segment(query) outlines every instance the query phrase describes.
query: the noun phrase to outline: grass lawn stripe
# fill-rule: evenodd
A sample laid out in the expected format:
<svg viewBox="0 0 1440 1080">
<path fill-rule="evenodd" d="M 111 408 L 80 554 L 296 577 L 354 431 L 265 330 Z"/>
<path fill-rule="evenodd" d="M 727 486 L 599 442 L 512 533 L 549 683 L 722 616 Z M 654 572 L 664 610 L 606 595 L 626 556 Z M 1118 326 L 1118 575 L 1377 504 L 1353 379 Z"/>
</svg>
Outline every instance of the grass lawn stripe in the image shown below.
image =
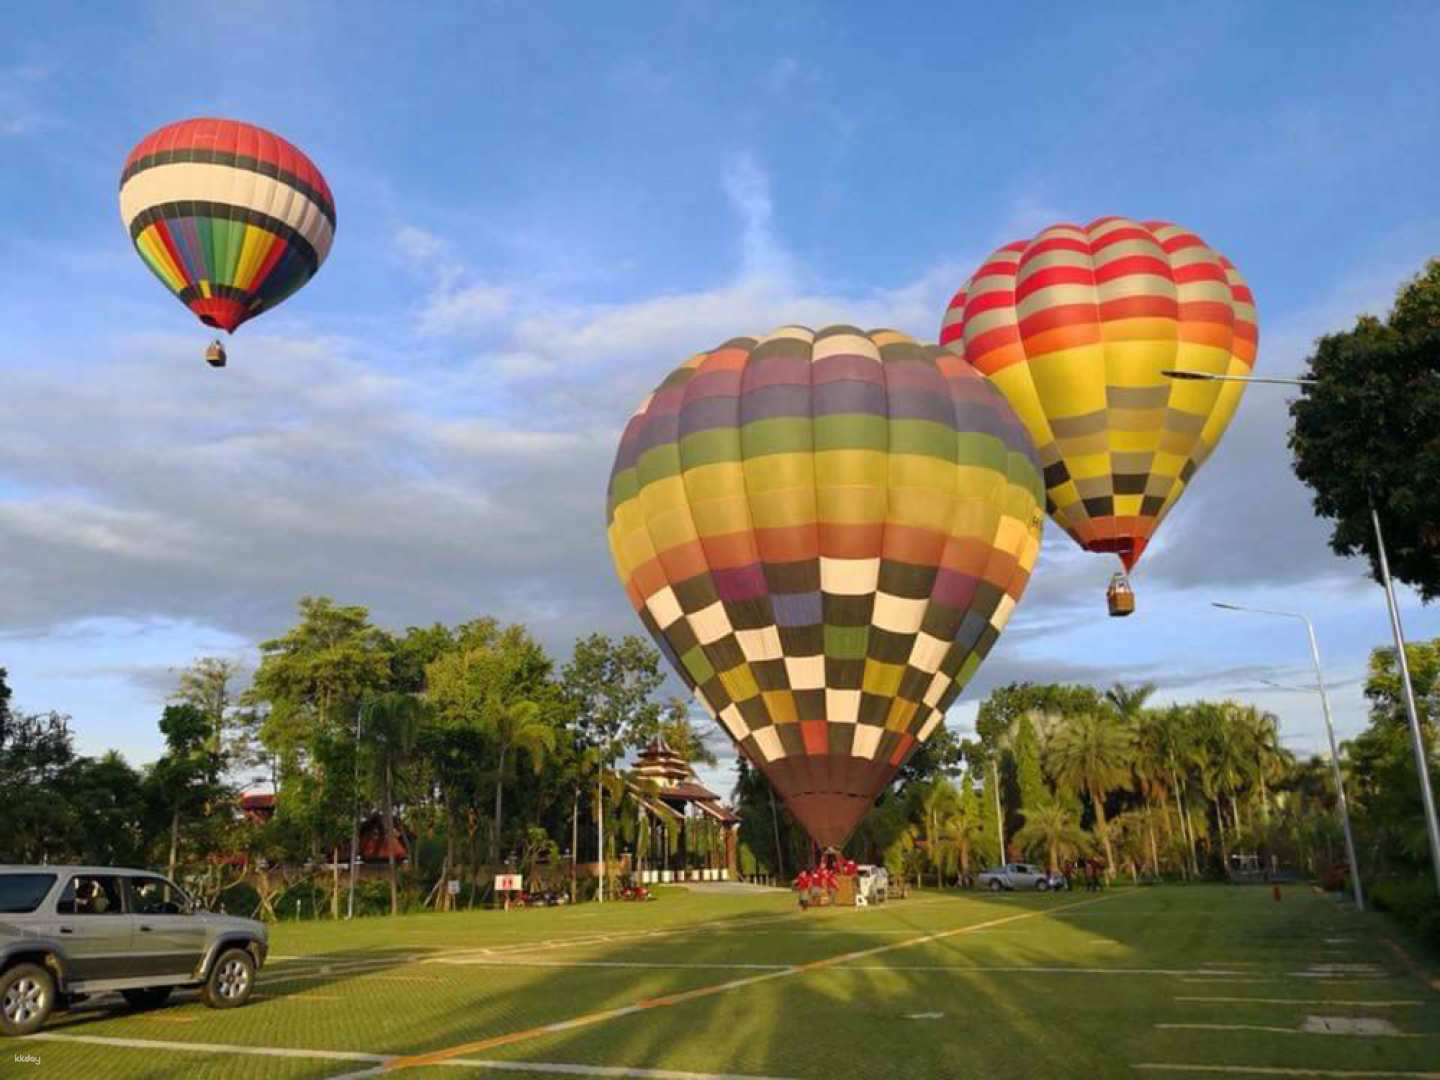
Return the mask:
<svg viewBox="0 0 1440 1080">
<path fill-rule="evenodd" d="M 1250 1031 L 1290 1035 L 1313 1035 L 1325 1037 L 1378 1038 L 1432 1038 L 1436 1037 L 1421 1034 L 1395 1033 L 1316 1031 L 1299 1028 L 1291 1028 L 1263 1025 L 1193 1023 L 1156 1023 L 1154 1027 L 1161 1030 L 1234 1031 Z"/>
<path fill-rule="evenodd" d="M 360 1052 L 249 1046 L 46 1033 L 39 1033 L 25 1038 L 53 1042 L 83 1043 L 114 1048 L 179 1051 L 196 1053 L 365 1063 L 384 1067 L 394 1056 Z M 618 1066 L 591 1066 L 568 1063 L 497 1061 L 454 1058 L 437 1064 L 443 1066 L 519 1072 L 542 1073 L 644 1080 L 787 1080 L 783 1078 L 746 1074 L 712 1073 L 665 1069 L 630 1068 Z M 375 1076 L 380 1069 L 373 1068 L 346 1075 L 352 1077 Z"/>
<path fill-rule="evenodd" d="M 923 935 L 902 941 L 843 954 L 745 978 L 645 1000 L 632 1006 L 585 1015 L 557 1024 L 545 1025 L 418 1055 L 394 1059 L 383 1066 L 386 1072 L 435 1064 L 470 1053 L 481 1052 L 549 1034 L 602 1023 L 642 1011 L 671 1006 L 768 981 L 835 967 L 844 963 L 926 943 L 943 940 L 989 927 L 1103 902 L 1115 898 L 1113 894 L 1053 908 L 1032 909 L 998 919 Z"/>
<path fill-rule="evenodd" d="M 1131 1066 L 1136 1070 L 1172 1072 L 1235 1073 L 1254 1075 L 1349 1078 L 1408 1078 L 1412 1080 L 1440 1080 L 1440 1073 L 1423 1071 L 1379 1070 L 1343 1070 L 1293 1067 L 1220 1065 L 1166 1063 L 1141 1063 Z"/>
</svg>

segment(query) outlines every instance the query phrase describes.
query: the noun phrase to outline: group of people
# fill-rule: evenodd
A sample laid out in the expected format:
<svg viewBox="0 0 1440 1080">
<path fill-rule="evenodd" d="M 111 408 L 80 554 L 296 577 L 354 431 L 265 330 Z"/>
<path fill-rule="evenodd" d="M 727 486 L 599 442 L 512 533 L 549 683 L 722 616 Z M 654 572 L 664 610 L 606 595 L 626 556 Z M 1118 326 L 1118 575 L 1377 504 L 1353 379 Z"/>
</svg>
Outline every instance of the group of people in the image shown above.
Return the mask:
<svg viewBox="0 0 1440 1080">
<path fill-rule="evenodd" d="M 1083 879 L 1086 892 L 1098 892 L 1104 887 L 1104 873 L 1106 865 L 1103 859 L 1092 857 L 1068 861 L 1061 867 L 1065 880 L 1066 889 L 1073 889 L 1077 887 L 1076 883 Z"/>
<path fill-rule="evenodd" d="M 798 895 L 799 905 L 802 910 L 823 902 L 821 897 L 828 897 L 828 902 L 833 904 L 840 885 L 841 876 L 853 878 L 858 874 L 858 866 L 853 860 L 843 859 L 832 850 L 823 856 L 819 865 L 812 870 L 801 870 L 796 877 L 793 885 Z"/>
</svg>

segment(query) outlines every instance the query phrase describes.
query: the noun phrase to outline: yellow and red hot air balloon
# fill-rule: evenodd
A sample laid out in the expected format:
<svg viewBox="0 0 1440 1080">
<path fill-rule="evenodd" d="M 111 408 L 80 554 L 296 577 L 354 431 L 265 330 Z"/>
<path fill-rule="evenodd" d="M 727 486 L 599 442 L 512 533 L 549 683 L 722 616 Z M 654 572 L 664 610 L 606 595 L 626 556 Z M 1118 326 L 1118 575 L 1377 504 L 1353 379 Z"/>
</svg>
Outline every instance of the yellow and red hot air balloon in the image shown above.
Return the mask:
<svg viewBox="0 0 1440 1080">
<path fill-rule="evenodd" d="M 953 297 L 943 321 L 940 342 L 958 350 L 1001 391 L 1020 416 L 1039 450 L 1050 516 L 1086 550 L 1117 554 L 1128 575 L 1163 519 L 1220 440 L 1238 407 L 1245 383 L 1170 379 L 1161 374 L 1167 368 L 1221 375 L 1249 375 L 1256 357 L 1258 336 L 1253 296 L 1236 268 L 1191 231 L 1169 223 L 1106 216 L 1084 227 L 1063 223 L 995 251 Z M 1117 575 L 1111 590 L 1112 614 L 1128 614 L 1134 605 L 1126 576 Z"/>
<path fill-rule="evenodd" d="M 232 333 L 244 322 L 277 305 L 302 287 L 327 259 L 333 240 L 336 220 L 334 198 L 321 172 L 302 151 L 270 131 L 234 120 L 201 118 L 170 124 L 145 137 L 128 155 L 120 178 L 120 215 L 141 258 L 162 283 L 206 325 Z M 225 365 L 224 349 L 216 340 L 207 351 L 207 361 L 217 367 Z"/>
<path fill-rule="evenodd" d="M 624 430 L 609 484 L 608 538 L 618 575 L 644 625 L 677 672 L 823 848 L 841 846 L 907 757 L 928 737 L 1003 630 L 1029 579 L 1041 541 L 1043 483 L 1032 441 L 1003 397 L 956 354 L 891 331 L 789 326 L 762 338 L 737 338 L 680 366 L 644 401 Z"/>
</svg>

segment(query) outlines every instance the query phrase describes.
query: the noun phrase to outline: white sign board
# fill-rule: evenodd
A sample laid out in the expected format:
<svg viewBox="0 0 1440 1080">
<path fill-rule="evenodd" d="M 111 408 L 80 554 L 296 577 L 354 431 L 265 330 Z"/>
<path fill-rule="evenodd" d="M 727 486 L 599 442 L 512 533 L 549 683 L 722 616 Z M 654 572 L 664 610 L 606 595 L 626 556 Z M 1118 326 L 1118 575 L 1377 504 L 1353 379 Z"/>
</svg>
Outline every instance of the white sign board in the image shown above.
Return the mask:
<svg viewBox="0 0 1440 1080">
<path fill-rule="evenodd" d="M 522 891 L 522 875 L 516 874 L 501 874 L 495 876 L 495 889 L 499 892 L 517 892 Z"/>
<path fill-rule="evenodd" d="M 455 896 L 460 894 L 460 881 L 457 879 L 449 879 L 447 886 L 448 895 Z"/>
</svg>

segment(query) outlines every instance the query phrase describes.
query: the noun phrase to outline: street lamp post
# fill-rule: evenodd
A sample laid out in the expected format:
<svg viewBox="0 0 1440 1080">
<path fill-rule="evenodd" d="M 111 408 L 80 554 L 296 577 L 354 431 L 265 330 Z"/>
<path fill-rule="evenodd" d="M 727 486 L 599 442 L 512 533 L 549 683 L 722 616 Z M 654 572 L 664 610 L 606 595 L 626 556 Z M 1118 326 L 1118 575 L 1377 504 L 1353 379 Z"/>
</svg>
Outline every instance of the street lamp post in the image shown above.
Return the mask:
<svg viewBox="0 0 1440 1080">
<path fill-rule="evenodd" d="M 365 708 L 363 702 L 357 709 L 355 733 L 354 805 L 354 812 L 352 816 L 352 838 L 350 854 L 349 879 L 349 887 L 347 905 L 347 920 L 353 919 L 356 882 L 356 863 L 358 855 L 358 843 L 360 804 L 360 756 L 361 724 Z"/>
<path fill-rule="evenodd" d="M 1406 653 L 1404 637 L 1388 563 L 1388 558 L 1378 512 L 1372 499 L 1369 507 L 1376 540 L 1378 559 L 1395 644 L 1397 661 L 1412 739 L 1412 749 L 1419 779 L 1433 871 L 1438 892 L 1440 892 L 1440 824 L 1429 776 L 1429 771 Z M 1307 386 L 1318 384 L 1319 380 L 1298 378 L 1270 378 L 1225 375 L 1184 369 L 1165 369 L 1159 373 L 1168 378 L 1181 380 L 1254 382 L 1280 385 Z"/>
<path fill-rule="evenodd" d="M 1300 613 L 1253 608 L 1222 602 L 1212 602 L 1212 606 L 1222 609 L 1298 619 L 1304 623 L 1307 630 L 1323 712 L 1337 796 L 1337 804 L 1341 816 L 1355 902 L 1358 910 L 1364 911 L 1364 900 L 1352 829 L 1339 761 L 1337 744 L 1334 735 L 1332 717 L 1324 682 L 1316 636 L 1310 618 Z"/>
</svg>

